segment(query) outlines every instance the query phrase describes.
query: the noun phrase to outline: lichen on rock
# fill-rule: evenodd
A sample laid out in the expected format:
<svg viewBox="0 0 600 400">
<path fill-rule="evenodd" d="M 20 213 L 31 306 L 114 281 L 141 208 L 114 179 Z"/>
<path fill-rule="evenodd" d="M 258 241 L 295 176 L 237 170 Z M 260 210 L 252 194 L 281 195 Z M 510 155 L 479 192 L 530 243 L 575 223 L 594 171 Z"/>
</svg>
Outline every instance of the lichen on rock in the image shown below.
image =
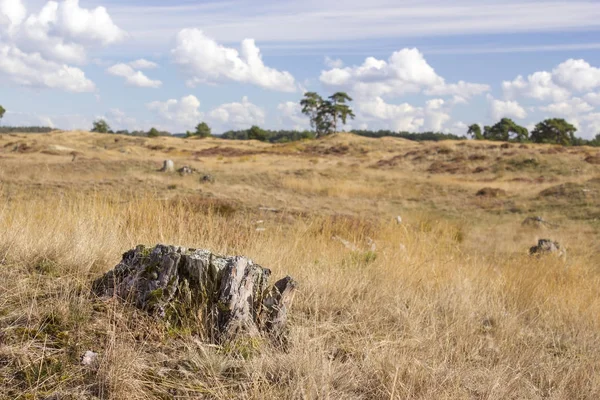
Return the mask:
<svg viewBox="0 0 600 400">
<path fill-rule="evenodd" d="M 241 335 L 256 336 L 265 333 L 279 338 L 285 333 L 288 313 L 297 284 L 292 278 L 286 277 L 270 288 L 267 283 L 272 272 L 245 257 L 231 257 L 219 255 L 206 250 L 163 245 L 159 244 L 153 248 L 139 246 L 125 253 L 121 261 L 116 267 L 94 282 L 93 291 L 101 297 L 115 296 L 171 323 L 181 323 L 186 320 L 200 318 L 209 332 L 209 336 L 221 341 L 235 338 Z"/>
</svg>

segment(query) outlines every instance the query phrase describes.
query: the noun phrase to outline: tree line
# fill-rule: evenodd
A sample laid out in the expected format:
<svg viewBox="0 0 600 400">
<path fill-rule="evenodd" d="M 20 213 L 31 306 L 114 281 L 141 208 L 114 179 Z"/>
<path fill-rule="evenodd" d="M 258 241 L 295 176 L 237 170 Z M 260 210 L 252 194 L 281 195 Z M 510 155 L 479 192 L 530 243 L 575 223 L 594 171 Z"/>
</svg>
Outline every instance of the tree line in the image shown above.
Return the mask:
<svg viewBox="0 0 600 400">
<path fill-rule="evenodd" d="M 600 133 L 590 140 L 574 136 L 578 128 L 561 118 L 550 118 L 538 123 L 530 133 L 526 127 L 519 125 L 509 118 L 502 118 L 498 123 L 481 128 L 478 124 L 469 125 L 466 137 L 450 133 L 434 132 L 414 132 L 382 130 L 352 130 L 351 133 L 362 136 L 375 138 L 387 136 L 404 138 L 409 140 L 418 141 L 463 140 L 468 137 L 475 140 L 484 140 L 510 142 L 558 144 L 568 146 L 600 146 Z M 306 92 L 300 103 L 302 113 L 308 117 L 313 130 L 298 131 L 294 130 L 266 130 L 256 126 L 243 130 L 231 130 L 221 134 L 221 138 L 231 140 L 256 140 L 274 143 L 281 143 L 322 137 L 337 132 L 340 123 L 345 125 L 348 118 L 354 119 L 355 115 L 349 104 L 353 100 L 346 92 L 337 92 L 325 99 L 315 92 Z M 150 137 L 168 136 L 172 133 L 152 128 L 148 131 L 133 131 L 123 130 L 113 131 L 104 118 L 93 122 L 92 132 L 103 133 L 111 133 Z M 210 126 L 205 122 L 200 122 L 193 131 L 187 131 L 183 136 L 200 138 L 213 137 Z M 22 132 L 43 133 L 53 131 L 51 127 L 0 127 L 0 133 Z M 0 104 L 0 121 L 3 117 L 6 111 Z"/>
<path fill-rule="evenodd" d="M 579 146 L 583 145 L 600 146 L 600 133 L 596 135 L 594 139 L 588 140 L 574 136 L 578 128 L 561 118 L 550 118 L 536 124 L 533 130 L 530 133 L 527 128 L 519 125 L 509 118 L 503 118 L 494 125 L 484 127 L 483 132 L 478 124 L 473 124 L 469 126 L 467 133 L 468 136 L 476 140 L 485 140 L 509 142 L 532 143 L 557 144 L 568 146 Z"/>
</svg>

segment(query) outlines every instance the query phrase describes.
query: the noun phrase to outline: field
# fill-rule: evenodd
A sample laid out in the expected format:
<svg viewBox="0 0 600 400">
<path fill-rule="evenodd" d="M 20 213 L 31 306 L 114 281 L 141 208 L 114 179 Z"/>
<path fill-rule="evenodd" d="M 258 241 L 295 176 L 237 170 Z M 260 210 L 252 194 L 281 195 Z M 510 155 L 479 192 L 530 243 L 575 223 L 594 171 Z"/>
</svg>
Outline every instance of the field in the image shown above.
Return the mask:
<svg viewBox="0 0 600 400">
<path fill-rule="evenodd" d="M 316 141 L 276 144 L 209 139 L 145 138 L 75 132 L 56 132 L 47 134 L 9 134 L 0 139 L 0 399 L 600 399 L 600 150 L 591 148 L 491 143 L 483 141 L 419 143 L 394 138 L 370 139 L 341 133 Z M 301 283 L 291 311 L 289 341 L 285 349 L 259 341 L 241 349 L 209 344 L 200 332 L 170 327 L 114 299 L 98 299 L 90 291 L 92 281 L 117 265 L 123 252 L 140 244 L 153 245 L 160 242 L 248 256 L 280 277 L 289 274 Z M 567 257 L 530 257 L 527 250 L 543 238 L 558 241 L 567 251 Z M 194 168 L 190 175 L 159 172 L 165 159 Z M 99 353 L 99 363 L 92 367 L 82 366 L 79 357 L 89 349 Z M 527 217 L 542 216 L 546 223 L 522 224 Z M 212 175 L 214 182 L 203 181 L 204 175 Z"/>
</svg>

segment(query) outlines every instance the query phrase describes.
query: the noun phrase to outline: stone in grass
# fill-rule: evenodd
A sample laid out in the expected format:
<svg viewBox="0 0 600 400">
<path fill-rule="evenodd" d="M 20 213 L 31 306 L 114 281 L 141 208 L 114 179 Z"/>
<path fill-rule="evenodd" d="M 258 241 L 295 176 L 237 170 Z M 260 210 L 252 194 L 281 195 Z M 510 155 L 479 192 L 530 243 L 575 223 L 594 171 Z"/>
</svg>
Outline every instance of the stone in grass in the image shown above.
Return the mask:
<svg viewBox="0 0 600 400">
<path fill-rule="evenodd" d="M 530 248 L 529 253 L 531 255 L 539 256 L 544 255 L 550 254 L 555 255 L 562 258 L 566 258 L 566 250 L 561 247 L 559 243 L 548 239 L 540 239 L 537 245 Z"/>
<path fill-rule="evenodd" d="M 263 334 L 278 339 L 284 339 L 288 314 L 297 284 L 292 278 L 286 277 L 269 288 L 268 283 L 271 271 L 256 264 L 248 258 L 239 256 L 231 257 L 219 255 L 206 250 L 199 250 L 159 244 L 153 248 L 139 246 L 125 253 L 121 261 L 116 267 L 94 282 L 93 289 L 100 296 L 114 296 L 127 301 L 155 316 L 177 323 L 200 317 L 203 322 L 207 324 L 208 336 L 219 342 L 235 339 L 239 336 L 256 336 Z"/>
<path fill-rule="evenodd" d="M 174 172 L 175 170 L 175 166 L 173 161 L 171 160 L 166 160 L 163 162 L 163 166 L 160 171 L 161 172 Z"/>
<path fill-rule="evenodd" d="M 81 358 L 81 365 L 86 366 L 90 366 L 95 364 L 97 360 L 98 356 L 98 354 L 92 351 L 87 350 Z"/>
</svg>

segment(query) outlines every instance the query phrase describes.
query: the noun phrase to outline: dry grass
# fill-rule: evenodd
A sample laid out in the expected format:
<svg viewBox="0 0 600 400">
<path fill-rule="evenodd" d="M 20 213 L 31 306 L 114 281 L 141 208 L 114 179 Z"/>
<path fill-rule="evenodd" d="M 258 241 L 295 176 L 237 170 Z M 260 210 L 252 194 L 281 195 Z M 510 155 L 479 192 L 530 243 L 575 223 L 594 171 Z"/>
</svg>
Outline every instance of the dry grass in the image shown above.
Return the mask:
<svg viewBox="0 0 600 400">
<path fill-rule="evenodd" d="M 15 399 L 193 399 L 463 399 L 600 399 L 600 298 L 600 260 L 597 188 L 592 180 L 600 171 L 577 152 L 548 153 L 545 146 L 503 149 L 483 143 L 422 145 L 386 139 L 382 141 L 340 136 L 313 143 L 272 146 L 252 142 L 186 141 L 166 138 L 153 141 L 78 133 L 12 137 L 39 149 L 28 153 L 8 151 L 0 155 L 2 177 L 0 227 L 0 398 Z M 139 243 L 154 244 L 158 242 L 200 247 L 227 254 L 243 254 L 272 269 L 275 276 L 290 274 L 302 284 L 292 312 L 289 348 L 281 349 L 259 342 L 233 348 L 213 346 L 189 330 L 166 326 L 114 300 L 97 299 L 89 292 L 92 280 L 118 263 L 121 253 Z M 497 169 L 483 174 L 428 174 L 432 162 L 476 153 L 518 170 Z M 164 175 L 156 171 L 164 157 L 216 176 L 216 184 L 201 184 L 197 176 Z M 567 261 L 551 257 L 531 258 L 525 252 L 541 236 L 557 240 L 570 252 Z M 585 197 L 560 198 L 539 196 L 540 191 L 570 182 L 583 186 Z M 510 160 L 502 151 L 526 152 L 519 160 L 534 156 L 548 167 L 542 171 Z M 422 162 L 399 157 L 393 167 L 372 168 L 377 160 L 430 150 Z M 555 229 L 520 226 L 526 216 L 539 214 L 559 225 Z M 80 160 L 41 152 L 54 143 L 81 152 Z M 483 187 L 499 187 L 509 193 L 503 198 L 477 199 L 476 192 Z M 80 366 L 79 357 L 88 349 L 99 353 L 99 363 L 90 367 Z M 555 182 L 535 184 L 512 181 L 516 177 L 537 178 L 540 172 Z M 195 160 L 193 153 L 219 146 L 238 150 L 216 151 Z M 358 250 L 352 251 L 331 237 L 336 235 L 354 243 Z M 343 155 L 327 153 L 327 148 L 349 146 Z M 148 144 L 165 146 L 154 155 L 147 154 Z M 281 213 L 260 212 L 259 206 L 278 207 Z M 395 215 L 401 214 L 406 223 L 395 224 Z M 262 153 L 248 158 L 238 156 L 244 152 Z"/>
</svg>

